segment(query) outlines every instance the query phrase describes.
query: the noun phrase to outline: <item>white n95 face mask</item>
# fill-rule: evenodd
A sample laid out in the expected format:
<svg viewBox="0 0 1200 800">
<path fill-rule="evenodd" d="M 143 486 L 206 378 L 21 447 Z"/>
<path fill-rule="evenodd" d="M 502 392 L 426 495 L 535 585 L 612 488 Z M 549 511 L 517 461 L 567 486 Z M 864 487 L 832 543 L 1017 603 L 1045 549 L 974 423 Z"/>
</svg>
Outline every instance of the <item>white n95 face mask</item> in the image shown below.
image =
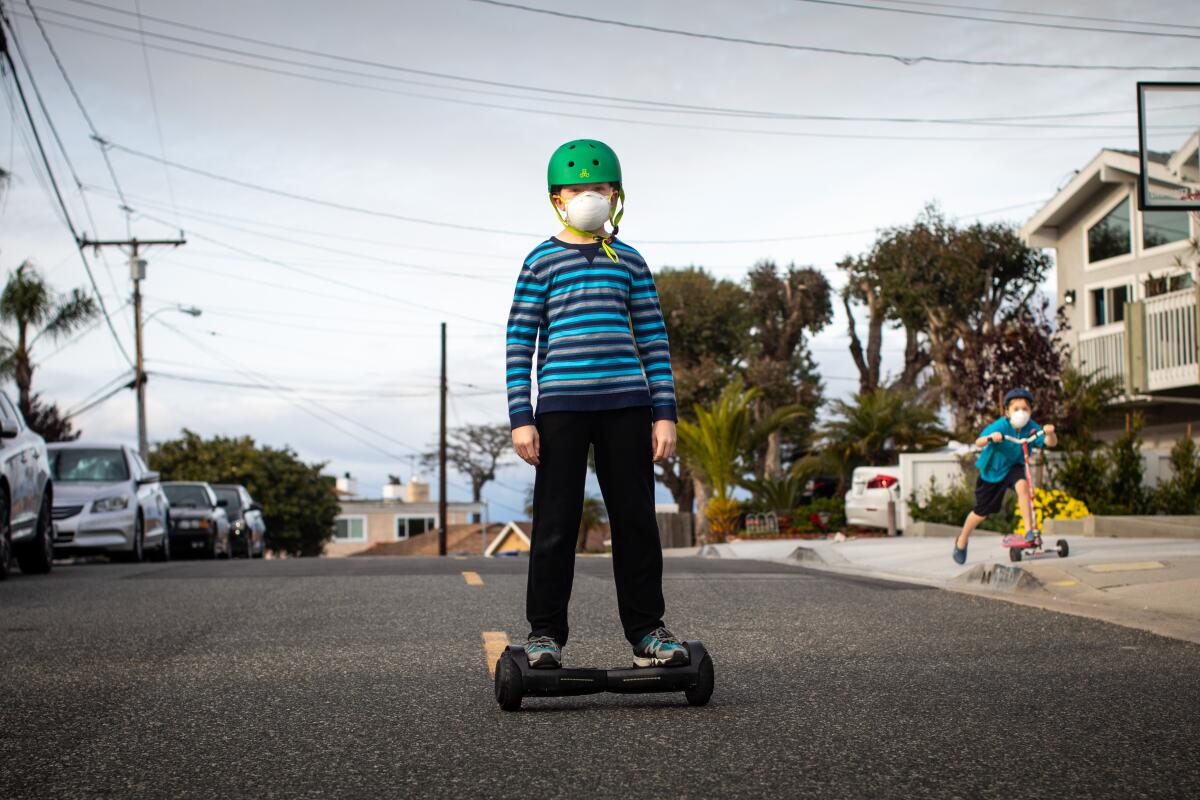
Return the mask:
<svg viewBox="0 0 1200 800">
<path fill-rule="evenodd" d="M 575 196 L 566 204 L 566 217 L 571 226 L 580 230 L 590 232 L 599 229 L 608 220 L 611 213 L 611 203 L 609 198 L 597 192 L 589 191 Z"/>
<path fill-rule="evenodd" d="M 1010 419 L 1011 423 L 1018 431 L 1030 421 L 1030 411 L 1022 409 L 1012 411 Z"/>
</svg>

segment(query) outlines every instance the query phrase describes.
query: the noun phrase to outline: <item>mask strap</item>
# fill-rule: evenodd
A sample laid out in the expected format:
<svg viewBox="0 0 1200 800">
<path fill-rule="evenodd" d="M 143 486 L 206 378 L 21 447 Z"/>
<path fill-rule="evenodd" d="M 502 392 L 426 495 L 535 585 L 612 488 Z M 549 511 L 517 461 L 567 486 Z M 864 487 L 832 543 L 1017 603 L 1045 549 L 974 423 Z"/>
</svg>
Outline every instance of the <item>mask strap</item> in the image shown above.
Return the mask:
<svg viewBox="0 0 1200 800">
<path fill-rule="evenodd" d="M 565 229 L 577 235 L 600 243 L 605 255 L 614 263 L 619 263 L 618 255 L 610 244 L 617 234 L 618 223 L 624 213 L 624 192 L 622 188 L 619 192 L 619 199 L 621 206 L 619 212 L 615 209 L 610 210 L 609 222 L 613 225 L 613 232 L 607 236 L 600 236 L 594 233 L 581 230 L 569 224 L 562 214 L 554 200 L 552 195 L 548 196 L 558 219 Z"/>
</svg>

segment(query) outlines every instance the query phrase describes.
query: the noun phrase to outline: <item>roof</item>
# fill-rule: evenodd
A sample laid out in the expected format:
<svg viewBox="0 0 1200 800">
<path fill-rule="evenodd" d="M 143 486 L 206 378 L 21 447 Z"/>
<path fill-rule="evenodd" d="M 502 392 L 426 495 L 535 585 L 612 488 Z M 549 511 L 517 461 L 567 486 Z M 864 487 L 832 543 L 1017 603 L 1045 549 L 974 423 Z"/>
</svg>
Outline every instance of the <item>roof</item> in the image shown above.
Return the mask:
<svg viewBox="0 0 1200 800">
<path fill-rule="evenodd" d="M 46 445 L 48 449 L 133 449 L 129 445 L 107 442 L 84 441 L 76 440 L 74 441 L 64 441 L 48 443 Z"/>
<path fill-rule="evenodd" d="M 1093 196 L 1110 186 L 1135 184 L 1141 175 L 1141 164 L 1137 151 L 1106 148 L 1099 151 L 1095 157 L 1085 166 L 1022 226 L 1019 234 L 1032 247 L 1055 247 L 1058 241 L 1058 229 L 1069 222 L 1075 215 L 1088 207 Z M 1180 178 L 1171 173 L 1169 166 L 1176 155 L 1151 151 L 1148 155 L 1150 176 L 1156 183 L 1179 184 Z"/>
<path fill-rule="evenodd" d="M 455 553 L 478 554 L 484 551 L 485 543 L 504 527 L 501 523 L 490 523 L 485 532 L 481 523 L 464 523 L 447 526 L 447 553 Z M 414 556 L 419 555 L 436 555 L 438 530 L 436 529 L 401 540 L 377 543 L 351 555 L 355 556 L 394 555 Z"/>
</svg>

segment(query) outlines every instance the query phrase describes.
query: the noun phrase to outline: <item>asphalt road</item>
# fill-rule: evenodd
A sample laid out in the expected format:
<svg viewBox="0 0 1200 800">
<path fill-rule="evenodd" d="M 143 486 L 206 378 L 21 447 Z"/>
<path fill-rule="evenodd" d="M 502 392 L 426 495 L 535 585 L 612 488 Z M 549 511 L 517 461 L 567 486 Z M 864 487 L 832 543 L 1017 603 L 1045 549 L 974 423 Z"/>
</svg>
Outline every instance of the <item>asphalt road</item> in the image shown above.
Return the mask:
<svg viewBox="0 0 1200 800">
<path fill-rule="evenodd" d="M 692 709 L 679 694 L 533 699 L 516 715 L 497 709 L 483 654 L 482 631 L 506 631 L 514 641 L 523 637 L 524 565 L 518 560 L 358 559 L 66 566 L 45 577 L 15 576 L 0 587 L 0 798 L 436 797 L 613 798 L 806 797 L 1199 797 L 1200 788 L 1200 646 L 1093 621 L 935 589 L 836 576 L 772 563 L 678 558 L 667 561 L 668 622 L 680 635 L 704 640 L 716 660 L 717 687 L 710 706 Z M 617 623 L 609 560 L 589 557 L 578 563 L 568 664 L 626 665 L 630 657 Z M 461 571 L 476 571 L 484 584 L 469 586 Z"/>
</svg>

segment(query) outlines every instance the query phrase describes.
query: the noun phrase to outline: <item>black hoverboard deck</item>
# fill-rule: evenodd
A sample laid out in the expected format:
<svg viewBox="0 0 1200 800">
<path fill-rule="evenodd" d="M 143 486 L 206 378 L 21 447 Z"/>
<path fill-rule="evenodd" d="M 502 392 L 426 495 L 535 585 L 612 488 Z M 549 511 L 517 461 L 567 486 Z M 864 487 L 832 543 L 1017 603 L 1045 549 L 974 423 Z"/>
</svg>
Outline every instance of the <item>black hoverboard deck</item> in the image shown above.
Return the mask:
<svg viewBox="0 0 1200 800">
<path fill-rule="evenodd" d="M 518 711 L 524 696 L 573 696 L 607 692 L 619 693 L 684 692 L 688 703 L 695 706 L 705 705 L 711 697 L 714 686 L 714 663 L 701 642 L 686 641 L 690 659 L 687 666 L 615 669 L 577 668 L 533 669 L 529 665 L 522 646 L 510 645 L 498 659 L 495 675 L 495 696 L 501 708 L 508 711 Z"/>
</svg>

